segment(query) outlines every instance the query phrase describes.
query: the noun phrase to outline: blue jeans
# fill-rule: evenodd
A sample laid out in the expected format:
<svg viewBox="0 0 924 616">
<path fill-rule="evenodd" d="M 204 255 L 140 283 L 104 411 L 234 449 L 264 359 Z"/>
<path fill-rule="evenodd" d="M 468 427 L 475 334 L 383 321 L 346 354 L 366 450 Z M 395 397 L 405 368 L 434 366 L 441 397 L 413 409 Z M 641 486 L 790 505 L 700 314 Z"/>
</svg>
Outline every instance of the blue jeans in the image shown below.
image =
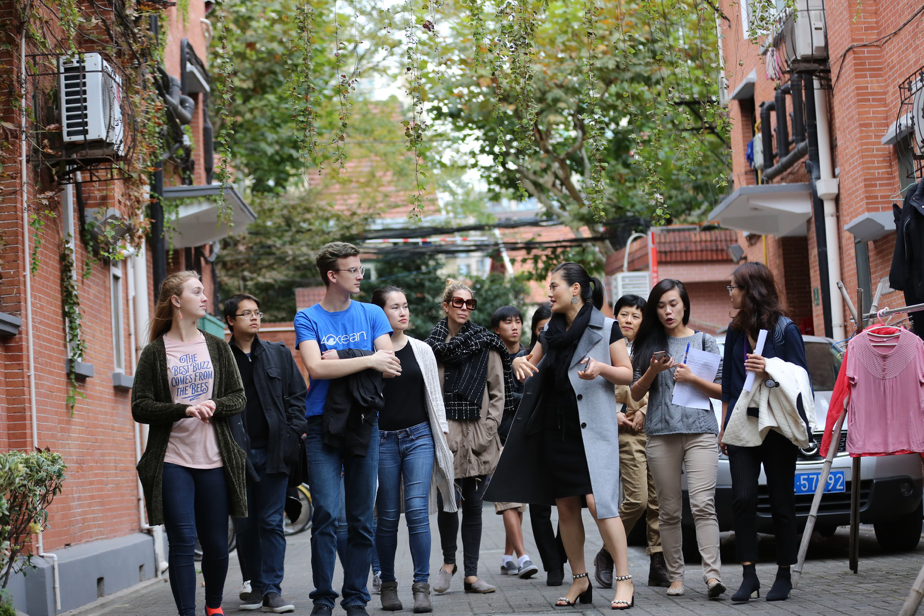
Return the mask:
<svg viewBox="0 0 924 616">
<path fill-rule="evenodd" d="M 346 550 L 348 535 L 348 526 L 346 517 L 345 496 L 345 491 L 343 485 L 343 481 L 341 478 L 341 506 L 340 515 L 338 519 L 337 540 L 337 553 L 343 568 L 346 560 Z M 377 525 L 377 521 L 374 517 L 372 526 L 373 542 L 373 546 L 371 554 L 371 568 L 374 573 L 379 573 L 381 570 L 376 550 L 375 539 Z"/>
<path fill-rule="evenodd" d="M 250 450 L 250 459 L 260 478 L 259 482 L 249 483 L 247 487 L 248 517 L 234 520 L 239 556 L 247 565 L 253 592 L 262 597 L 270 593 L 281 594 L 286 546 L 283 524 L 284 509 L 288 477 L 285 473 L 266 473 L 267 451 L 264 447 Z"/>
<path fill-rule="evenodd" d="M 395 582 L 395 558 L 398 528 L 401 510 L 400 489 L 403 477 L 405 519 L 408 527 L 410 550 L 414 567 L 414 583 L 428 583 L 431 542 L 428 513 L 430 488 L 434 461 L 434 446 L 429 423 L 421 423 L 406 429 L 380 432 L 379 488 L 376 502 L 378 517 L 376 545 L 381 564 L 382 582 Z"/>
<path fill-rule="evenodd" d="M 365 606 L 371 598 L 366 587 L 370 567 L 373 542 L 372 526 L 378 464 L 379 437 L 377 424 L 373 426 L 371 442 L 366 457 L 345 456 L 341 450 L 325 444 L 320 415 L 308 418 L 306 449 L 309 471 L 309 482 L 314 504 L 311 544 L 311 560 L 314 589 L 309 596 L 315 604 L 322 604 L 333 608 L 338 595 L 332 588 L 332 579 L 337 556 L 337 534 L 341 505 L 341 472 L 343 478 L 348 536 L 344 562 L 344 577 L 341 606 L 345 609 L 351 606 Z"/>
<path fill-rule="evenodd" d="M 223 589 L 228 567 L 228 528 L 229 508 L 224 469 L 196 469 L 165 462 L 163 470 L 162 488 L 164 521 L 169 543 L 169 579 L 179 616 L 196 616 L 195 601 L 197 585 L 194 552 L 197 533 L 203 552 L 201 565 L 205 586 L 206 607 L 221 608 Z"/>
</svg>

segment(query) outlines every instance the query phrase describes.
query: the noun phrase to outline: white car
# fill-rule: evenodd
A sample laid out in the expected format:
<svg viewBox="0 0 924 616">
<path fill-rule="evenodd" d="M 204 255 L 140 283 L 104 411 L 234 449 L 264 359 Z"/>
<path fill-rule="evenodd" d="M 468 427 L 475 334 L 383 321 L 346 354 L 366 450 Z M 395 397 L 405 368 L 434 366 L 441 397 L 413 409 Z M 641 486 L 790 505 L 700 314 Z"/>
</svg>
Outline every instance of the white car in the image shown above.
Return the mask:
<svg viewBox="0 0 924 616">
<path fill-rule="evenodd" d="M 917 547 L 922 535 L 922 492 L 924 488 L 924 465 L 920 454 L 907 454 L 890 456 L 861 458 L 860 522 L 873 525 L 877 539 L 883 549 L 891 551 L 909 551 Z M 797 520 L 800 532 L 804 529 L 824 460 L 818 452 L 823 433 L 830 400 L 841 362 L 832 346 L 833 341 L 825 337 L 803 336 L 807 362 L 815 394 L 816 422 L 815 446 L 800 452 L 797 463 L 795 482 Z M 817 516 L 815 529 L 824 536 L 832 535 L 838 526 L 849 525 L 852 477 L 852 459 L 846 452 L 846 421 Z M 716 492 L 716 507 L 720 531 L 734 530 L 731 479 L 728 457 L 720 454 Z M 685 558 L 695 561 L 699 558 L 692 517 L 684 479 L 683 545 Z M 764 533 L 774 533 L 765 476 L 762 470 L 759 481 L 758 510 L 758 531 Z M 721 425 L 721 402 L 713 401 L 714 410 Z M 724 354 L 724 334 L 715 337 Z"/>
</svg>

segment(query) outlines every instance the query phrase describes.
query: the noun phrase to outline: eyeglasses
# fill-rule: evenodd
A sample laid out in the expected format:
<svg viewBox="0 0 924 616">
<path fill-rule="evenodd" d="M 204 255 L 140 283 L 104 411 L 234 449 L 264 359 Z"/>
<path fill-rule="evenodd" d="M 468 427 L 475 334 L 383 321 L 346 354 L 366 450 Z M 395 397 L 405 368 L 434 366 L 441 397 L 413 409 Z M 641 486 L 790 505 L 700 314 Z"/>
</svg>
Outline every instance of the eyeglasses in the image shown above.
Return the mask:
<svg viewBox="0 0 924 616">
<path fill-rule="evenodd" d="M 450 305 L 455 308 L 462 308 L 463 306 L 470 311 L 474 311 L 477 307 L 477 299 L 464 299 L 460 297 L 453 297 L 450 302 Z"/>
<path fill-rule="evenodd" d="M 360 276 L 360 277 L 364 276 L 365 271 L 365 267 L 353 267 L 346 269 L 338 269 L 333 271 L 338 272 L 348 272 L 355 276 Z"/>
<path fill-rule="evenodd" d="M 255 315 L 257 319 L 262 319 L 263 313 L 259 311 L 245 310 L 244 312 L 233 315 L 236 317 L 243 317 L 248 318 Z"/>
<path fill-rule="evenodd" d="M 730 295 L 732 293 L 734 289 L 743 289 L 743 287 L 733 285 L 729 285 L 727 286 L 728 292 Z"/>
</svg>

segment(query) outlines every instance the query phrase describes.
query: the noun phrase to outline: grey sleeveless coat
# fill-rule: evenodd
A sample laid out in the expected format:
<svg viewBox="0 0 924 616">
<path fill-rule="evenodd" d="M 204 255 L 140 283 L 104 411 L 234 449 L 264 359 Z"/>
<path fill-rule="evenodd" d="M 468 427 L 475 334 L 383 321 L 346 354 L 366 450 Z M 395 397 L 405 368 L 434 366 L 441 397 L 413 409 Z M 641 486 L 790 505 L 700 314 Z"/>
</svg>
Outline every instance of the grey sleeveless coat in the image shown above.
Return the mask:
<svg viewBox="0 0 924 616">
<path fill-rule="evenodd" d="M 619 447 L 617 415 L 618 406 L 615 400 L 614 386 L 602 377 L 589 381 L 580 379 L 577 373 L 582 368 L 580 363 L 586 356 L 611 366 L 609 342 L 614 320 L 606 317 L 594 308 L 588 325 L 577 346 L 569 372 L 569 377 L 577 399 L 585 452 L 599 519 L 618 517 L 619 497 Z M 542 391 L 541 384 L 549 367 L 544 358 L 538 366 L 539 372 L 526 381 L 524 393 L 505 446 L 484 498 L 489 501 L 543 504 L 554 504 L 551 490 L 544 476 L 544 460 L 541 442 L 542 419 L 540 414 Z"/>
</svg>

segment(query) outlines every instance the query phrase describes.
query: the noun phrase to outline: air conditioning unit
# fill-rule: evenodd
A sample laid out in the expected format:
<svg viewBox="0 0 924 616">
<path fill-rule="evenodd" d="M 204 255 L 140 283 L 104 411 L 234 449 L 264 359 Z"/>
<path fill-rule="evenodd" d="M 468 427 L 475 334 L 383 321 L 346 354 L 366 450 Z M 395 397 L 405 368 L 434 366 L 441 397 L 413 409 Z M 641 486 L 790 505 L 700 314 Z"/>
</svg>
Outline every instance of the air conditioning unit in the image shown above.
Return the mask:
<svg viewBox="0 0 924 616">
<path fill-rule="evenodd" d="M 924 83 L 918 82 L 912 98 L 912 122 L 918 154 L 924 154 Z"/>
<path fill-rule="evenodd" d="M 122 90 L 121 79 L 99 53 L 87 53 L 76 56 L 62 56 L 58 58 L 60 107 L 62 132 L 65 145 L 85 144 L 88 149 L 107 155 L 124 153 L 124 127 L 122 115 Z"/>
<path fill-rule="evenodd" d="M 620 298 L 625 295 L 632 294 L 647 299 L 651 289 L 650 278 L 649 272 L 643 271 L 641 272 L 628 272 L 618 273 L 612 277 L 612 303 L 614 304 Z"/>
<path fill-rule="evenodd" d="M 782 25 L 780 34 L 785 46 L 787 63 L 791 64 L 795 62 L 807 62 L 824 60 L 828 57 L 824 0 L 795 0 L 795 11 L 788 7 L 782 11 L 780 17 Z"/>
</svg>

